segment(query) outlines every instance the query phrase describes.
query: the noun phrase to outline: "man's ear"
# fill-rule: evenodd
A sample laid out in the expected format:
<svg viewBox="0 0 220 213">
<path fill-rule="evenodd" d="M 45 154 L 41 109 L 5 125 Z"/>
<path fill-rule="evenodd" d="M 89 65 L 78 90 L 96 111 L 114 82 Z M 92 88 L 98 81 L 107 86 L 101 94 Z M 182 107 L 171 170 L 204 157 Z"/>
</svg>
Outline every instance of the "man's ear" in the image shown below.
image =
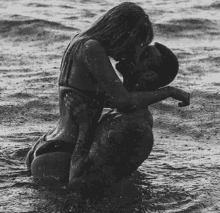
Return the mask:
<svg viewBox="0 0 220 213">
<path fill-rule="evenodd" d="M 157 73 L 153 71 L 149 70 L 145 70 L 140 72 L 135 84 L 134 85 L 133 91 L 152 91 L 158 88 L 157 87 L 155 84 L 158 80 L 159 77 Z"/>
<path fill-rule="evenodd" d="M 140 74 L 139 80 L 142 81 L 154 81 L 158 79 L 158 74 L 155 72 L 151 70 L 146 70 L 148 71 L 142 72 Z"/>
</svg>

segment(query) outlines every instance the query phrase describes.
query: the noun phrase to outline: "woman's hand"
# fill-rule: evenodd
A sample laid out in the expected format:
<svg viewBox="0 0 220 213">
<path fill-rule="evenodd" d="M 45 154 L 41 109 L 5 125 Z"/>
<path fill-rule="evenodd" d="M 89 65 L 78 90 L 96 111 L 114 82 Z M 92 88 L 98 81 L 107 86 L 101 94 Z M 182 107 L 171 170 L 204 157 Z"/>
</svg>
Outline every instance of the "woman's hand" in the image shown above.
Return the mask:
<svg viewBox="0 0 220 213">
<path fill-rule="evenodd" d="M 180 107 L 184 107 L 190 105 L 190 94 L 180 89 L 178 89 L 174 87 L 170 87 L 171 95 L 171 97 L 182 102 L 178 103 L 179 108 Z"/>
</svg>

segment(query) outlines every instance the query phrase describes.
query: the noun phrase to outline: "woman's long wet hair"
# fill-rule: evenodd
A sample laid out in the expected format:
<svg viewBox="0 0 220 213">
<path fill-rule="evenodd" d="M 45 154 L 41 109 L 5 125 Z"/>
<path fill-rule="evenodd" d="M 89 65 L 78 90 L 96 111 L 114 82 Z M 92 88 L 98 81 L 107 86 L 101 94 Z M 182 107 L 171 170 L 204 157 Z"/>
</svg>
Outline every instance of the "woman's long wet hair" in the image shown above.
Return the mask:
<svg viewBox="0 0 220 213">
<path fill-rule="evenodd" d="M 145 12 L 141 7 L 134 3 L 128 2 L 124 2 L 114 7 L 108 11 L 103 15 L 88 29 L 76 35 L 65 50 L 61 63 L 61 76 L 59 80 L 59 85 L 65 85 L 68 80 L 68 73 L 64 72 L 71 63 L 73 56 L 78 50 L 78 49 L 82 43 L 89 39 L 93 39 L 99 41 L 105 49 L 108 56 L 113 57 L 117 55 L 121 61 L 125 60 L 129 62 L 135 59 L 136 51 L 138 45 L 142 45 L 146 46 L 152 42 L 154 36 L 153 32 L 153 28 L 148 16 Z M 65 73 L 65 76 L 62 74 Z"/>
<path fill-rule="evenodd" d="M 102 44 L 106 51 L 109 57 L 113 54 L 127 55 L 130 53 L 132 58 L 135 52 L 135 44 L 150 44 L 154 37 L 152 25 L 147 14 L 145 12 L 141 7 L 134 3 L 128 2 L 124 2 L 114 7 L 108 11 L 102 16 L 88 29 L 79 34 L 79 36 L 86 38 L 94 39 L 98 41 Z"/>
</svg>

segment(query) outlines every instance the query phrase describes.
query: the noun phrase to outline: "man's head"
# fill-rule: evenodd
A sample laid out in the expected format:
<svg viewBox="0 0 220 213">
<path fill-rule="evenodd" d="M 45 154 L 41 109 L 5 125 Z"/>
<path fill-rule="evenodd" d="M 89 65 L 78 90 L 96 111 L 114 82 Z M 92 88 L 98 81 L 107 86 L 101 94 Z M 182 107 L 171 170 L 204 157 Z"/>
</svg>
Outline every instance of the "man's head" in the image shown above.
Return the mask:
<svg viewBox="0 0 220 213">
<path fill-rule="evenodd" d="M 176 76 L 178 72 L 179 65 L 178 60 L 174 53 L 170 49 L 163 45 L 159 43 L 155 43 L 154 45 L 151 45 L 142 50 L 137 61 L 135 65 L 130 62 L 122 61 L 116 64 L 116 69 L 123 75 L 124 79 L 124 84 L 128 91 L 151 91 L 167 85 L 173 81 Z"/>
</svg>

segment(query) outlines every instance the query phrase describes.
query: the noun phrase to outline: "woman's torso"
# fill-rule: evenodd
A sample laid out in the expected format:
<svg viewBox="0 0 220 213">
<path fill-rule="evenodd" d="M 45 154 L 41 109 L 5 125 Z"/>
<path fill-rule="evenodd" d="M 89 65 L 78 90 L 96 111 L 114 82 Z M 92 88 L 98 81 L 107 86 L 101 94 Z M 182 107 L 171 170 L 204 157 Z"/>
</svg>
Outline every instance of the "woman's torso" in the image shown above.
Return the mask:
<svg viewBox="0 0 220 213">
<path fill-rule="evenodd" d="M 89 70 L 86 66 L 84 62 L 83 51 L 83 45 L 86 39 L 79 38 L 75 37 L 70 43 L 65 52 L 62 60 L 61 67 L 61 71 L 59 79 L 59 99 L 60 115 L 60 119 L 56 128 L 46 135 L 46 140 L 58 140 L 60 139 L 71 142 L 76 141 L 79 133 L 79 129 L 82 124 L 88 127 L 92 127 L 96 125 L 99 119 L 103 109 L 104 101 L 106 93 L 101 90 L 96 79 Z M 82 128 L 86 131 L 86 128 Z"/>
<path fill-rule="evenodd" d="M 59 86 L 67 86 L 93 92 L 104 92 L 101 88 L 97 81 L 97 80 L 91 72 L 85 62 L 86 58 L 84 55 L 84 43 L 90 39 L 88 38 L 79 38 L 76 36 L 70 43 L 67 48 L 64 54 L 61 64 L 61 71 L 59 79 Z"/>
</svg>

